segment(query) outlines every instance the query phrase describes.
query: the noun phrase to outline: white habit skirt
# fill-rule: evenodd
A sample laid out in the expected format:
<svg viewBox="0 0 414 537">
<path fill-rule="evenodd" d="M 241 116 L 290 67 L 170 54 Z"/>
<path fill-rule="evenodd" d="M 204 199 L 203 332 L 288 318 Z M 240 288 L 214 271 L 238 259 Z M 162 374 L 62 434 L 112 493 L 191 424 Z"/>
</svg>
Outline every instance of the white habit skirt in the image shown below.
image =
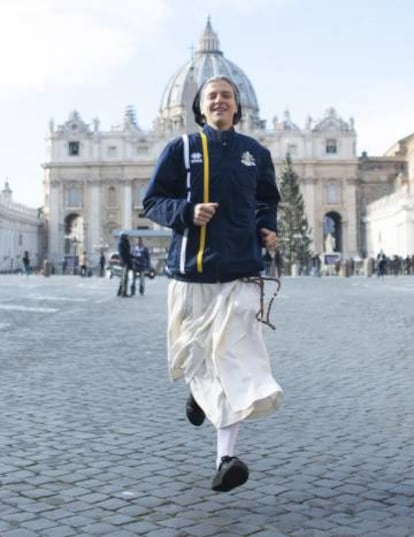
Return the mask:
<svg viewBox="0 0 414 537">
<path fill-rule="evenodd" d="M 216 427 L 225 427 L 247 418 L 258 418 L 272 414 L 279 406 L 283 397 L 282 389 L 273 377 L 270 365 L 269 356 L 263 340 L 262 325 L 255 317 L 260 305 L 260 290 L 258 285 L 237 280 L 225 283 L 201 284 L 170 280 L 168 292 L 168 309 L 169 313 L 168 334 L 168 362 L 170 378 L 174 381 L 182 377 L 189 386 L 194 397 L 205 413 L 210 422 Z"/>
</svg>

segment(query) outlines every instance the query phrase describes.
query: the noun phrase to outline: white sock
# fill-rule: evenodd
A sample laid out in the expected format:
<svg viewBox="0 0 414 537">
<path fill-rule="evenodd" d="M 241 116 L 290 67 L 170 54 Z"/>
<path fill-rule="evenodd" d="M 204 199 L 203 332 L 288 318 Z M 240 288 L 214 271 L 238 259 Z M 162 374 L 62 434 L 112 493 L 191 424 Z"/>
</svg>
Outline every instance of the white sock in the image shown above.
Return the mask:
<svg viewBox="0 0 414 537">
<path fill-rule="evenodd" d="M 217 454 L 216 467 L 218 468 L 221 462 L 222 456 L 234 456 L 234 451 L 238 433 L 240 421 L 229 426 L 217 429 Z"/>
</svg>

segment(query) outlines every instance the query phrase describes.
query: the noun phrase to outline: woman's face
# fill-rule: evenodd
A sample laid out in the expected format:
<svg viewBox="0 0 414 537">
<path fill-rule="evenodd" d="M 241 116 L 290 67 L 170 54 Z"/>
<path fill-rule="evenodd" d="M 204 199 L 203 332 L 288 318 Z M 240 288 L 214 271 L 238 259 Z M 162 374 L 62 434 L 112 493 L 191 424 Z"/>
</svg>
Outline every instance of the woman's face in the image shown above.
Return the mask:
<svg viewBox="0 0 414 537">
<path fill-rule="evenodd" d="M 210 81 L 203 90 L 201 95 L 200 104 L 200 108 L 201 112 L 204 117 L 207 124 L 212 127 L 219 130 L 227 130 L 233 126 L 234 117 L 238 110 L 238 108 L 233 87 L 225 80 Z"/>
</svg>

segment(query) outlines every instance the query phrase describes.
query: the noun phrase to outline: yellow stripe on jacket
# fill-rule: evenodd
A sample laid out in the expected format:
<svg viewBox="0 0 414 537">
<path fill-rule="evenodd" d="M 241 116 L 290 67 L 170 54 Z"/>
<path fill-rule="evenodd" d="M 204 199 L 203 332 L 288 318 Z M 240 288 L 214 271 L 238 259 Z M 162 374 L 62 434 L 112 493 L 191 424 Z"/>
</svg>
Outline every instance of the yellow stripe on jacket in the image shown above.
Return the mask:
<svg viewBox="0 0 414 537">
<path fill-rule="evenodd" d="M 203 203 L 209 203 L 209 162 L 208 151 L 207 138 L 204 133 L 200 133 L 201 137 L 202 146 L 203 162 Z M 200 240 L 199 249 L 197 255 L 197 272 L 203 272 L 203 256 L 205 248 L 206 242 L 206 225 L 202 225 L 200 229 Z"/>
</svg>

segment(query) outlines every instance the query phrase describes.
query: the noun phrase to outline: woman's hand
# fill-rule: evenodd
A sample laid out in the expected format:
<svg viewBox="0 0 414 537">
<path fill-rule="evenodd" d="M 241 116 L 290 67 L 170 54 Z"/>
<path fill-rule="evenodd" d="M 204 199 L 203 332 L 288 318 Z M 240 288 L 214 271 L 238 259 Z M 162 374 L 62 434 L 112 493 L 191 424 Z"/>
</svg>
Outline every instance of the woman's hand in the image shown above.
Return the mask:
<svg viewBox="0 0 414 537">
<path fill-rule="evenodd" d="M 278 238 L 276 232 L 270 230 L 266 228 L 261 228 L 260 230 L 260 234 L 262 241 L 262 245 L 267 249 L 272 250 L 276 249 L 278 242 Z"/>
<path fill-rule="evenodd" d="M 194 208 L 193 223 L 199 226 L 206 225 L 213 217 L 219 205 L 218 203 L 214 202 L 210 202 L 208 203 L 204 203 L 196 204 Z"/>
</svg>

